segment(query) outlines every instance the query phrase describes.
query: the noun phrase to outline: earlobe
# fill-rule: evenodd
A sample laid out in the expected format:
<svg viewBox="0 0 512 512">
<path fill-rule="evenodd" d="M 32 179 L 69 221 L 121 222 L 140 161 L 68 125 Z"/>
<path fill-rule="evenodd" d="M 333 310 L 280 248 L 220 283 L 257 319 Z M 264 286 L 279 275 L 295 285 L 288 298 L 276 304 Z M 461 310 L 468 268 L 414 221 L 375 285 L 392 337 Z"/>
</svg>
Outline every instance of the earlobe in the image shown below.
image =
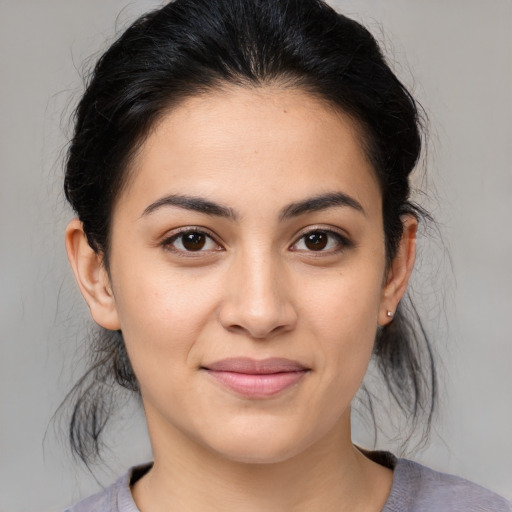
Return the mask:
<svg viewBox="0 0 512 512">
<path fill-rule="evenodd" d="M 79 288 L 89 307 L 92 317 L 98 325 L 110 330 L 119 330 L 120 326 L 115 301 L 107 271 L 104 266 L 102 255 L 94 251 L 89 244 L 81 223 L 78 219 L 74 219 L 67 225 L 65 237 L 67 255 Z"/>
<path fill-rule="evenodd" d="M 380 308 L 378 322 L 380 326 L 385 326 L 393 320 L 394 315 L 399 303 L 405 292 L 413 269 L 416 253 L 416 238 L 418 222 L 415 216 L 409 214 L 402 217 L 403 231 L 395 256 L 388 269 L 385 286 L 383 288 Z"/>
</svg>

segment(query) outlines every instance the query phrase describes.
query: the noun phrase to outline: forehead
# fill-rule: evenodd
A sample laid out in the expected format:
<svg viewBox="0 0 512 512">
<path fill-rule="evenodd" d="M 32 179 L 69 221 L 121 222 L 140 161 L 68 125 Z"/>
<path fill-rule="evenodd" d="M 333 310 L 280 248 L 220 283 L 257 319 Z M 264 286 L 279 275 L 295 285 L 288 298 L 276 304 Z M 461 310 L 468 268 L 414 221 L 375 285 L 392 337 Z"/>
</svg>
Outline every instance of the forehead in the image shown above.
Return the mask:
<svg viewBox="0 0 512 512">
<path fill-rule="evenodd" d="M 238 189 L 261 196 L 280 191 L 277 195 L 282 201 L 295 200 L 309 189 L 312 195 L 328 192 L 335 188 L 353 195 L 362 203 L 375 202 L 375 197 L 364 197 L 368 191 L 380 196 L 374 171 L 366 155 L 360 127 L 352 118 L 312 95 L 301 90 L 273 87 L 245 88 L 233 86 L 186 99 L 164 115 L 154 127 L 132 161 L 129 180 L 121 196 L 138 196 L 148 201 L 160 194 L 177 193 L 204 195 L 226 195 L 227 190 Z"/>
</svg>

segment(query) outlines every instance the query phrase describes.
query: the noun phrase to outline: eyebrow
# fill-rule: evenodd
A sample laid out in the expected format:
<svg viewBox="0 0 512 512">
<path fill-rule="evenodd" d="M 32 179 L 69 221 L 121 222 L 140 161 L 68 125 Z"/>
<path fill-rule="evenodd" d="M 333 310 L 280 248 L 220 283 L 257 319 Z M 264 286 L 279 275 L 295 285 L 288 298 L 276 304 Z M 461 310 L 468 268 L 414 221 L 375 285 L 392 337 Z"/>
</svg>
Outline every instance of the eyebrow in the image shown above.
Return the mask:
<svg viewBox="0 0 512 512">
<path fill-rule="evenodd" d="M 357 200 L 346 194 L 341 192 L 336 192 L 320 195 L 300 201 L 289 204 L 282 209 L 279 215 L 281 221 L 296 217 L 308 213 L 316 212 L 335 207 L 349 207 L 365 215 L 366 214 L 362 206 Z M 172 206 L 194 211 L 208 215 L 221 217 L 233 220 L 237 220 L 239 216 L 233 209 L 200 197 L 173 194 L 168 196 L 161 198 L 149 205 L 143 212 L 141 218 L 148 215 L 163 207 Z"/>
<path fill-rule="evenodd" d="M 188 210 L 194 211 L 208 215 L 221 217 L 230 219 L 237 220 L 238 216 L 232 208 L 226 207 L 209 200 L 199 197 L 173 194 L 159 199 L 147 207 L 142 214 L 142 216 L 146 216 L 163 207 L 168 206 L 176 206 Z"/>
<path fill-rule="evenodd" d="M 334 193 L 329 193 L 317 196 L 293 203 L 283 208 L 279 216 L 280 220 L 284 220 L 299 216 L 308 213 L 318 212 L 333 207 L 349 207 L 365 215 L 366 213 L 362 206 L 357 200 L 346 194 L 341 192 L 336 192 Z"/>
</svg>

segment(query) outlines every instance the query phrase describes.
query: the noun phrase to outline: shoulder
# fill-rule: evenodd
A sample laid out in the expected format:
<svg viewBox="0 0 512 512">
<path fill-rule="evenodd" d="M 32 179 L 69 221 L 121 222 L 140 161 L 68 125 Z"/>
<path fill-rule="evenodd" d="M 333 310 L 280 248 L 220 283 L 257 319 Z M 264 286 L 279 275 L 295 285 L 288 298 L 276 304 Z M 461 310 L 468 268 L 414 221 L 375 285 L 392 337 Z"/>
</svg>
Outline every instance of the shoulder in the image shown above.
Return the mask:
<svg viewBox="0 0 512 512">
<path fill-rule="evenodd" d="M 512 512 L 512 508 L 509 502 L 495 493 L 465 479 L 436 471 L 406 459 L 398 459 L 394 471 L 393 485 L 387 502 L 383 512 L 483 512 Z"/>
<path fill-rule="evenodd" d="M 130 483 L 135 477 L 143 474 L 149 469 L 151 465 L 143 465 L 131 469 L 110 486 L 106 488 L 102 491 L 87 498 L 66 509 L 65 512 L 139 512 L 139 511 L 133 500 L 130 489 Z"/>
<path fill-rule="evenodd" d="M 65 512 L 118 512 L 119 509 L 116 502 L 117 501 L 116 497 L 117 493 L 118 482 L 117 482 L 100 492 L 82 500 L 65 510 Z"/>
</svg>

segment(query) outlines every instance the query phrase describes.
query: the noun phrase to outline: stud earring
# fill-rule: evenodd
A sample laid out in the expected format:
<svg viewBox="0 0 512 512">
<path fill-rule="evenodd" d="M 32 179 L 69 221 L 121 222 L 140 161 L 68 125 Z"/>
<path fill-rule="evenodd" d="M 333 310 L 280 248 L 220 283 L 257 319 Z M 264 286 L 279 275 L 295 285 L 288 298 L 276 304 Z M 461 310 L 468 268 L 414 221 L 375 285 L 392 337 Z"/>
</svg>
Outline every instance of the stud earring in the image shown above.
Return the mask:
<svg viewBox="0 0 512 512">
<path fill-rule="evenodd" d="M 388 318 L 393 318 L 394 315 L 393 312 L 392 312 L 388 310 L 386 314 Z"/>
</svg>

